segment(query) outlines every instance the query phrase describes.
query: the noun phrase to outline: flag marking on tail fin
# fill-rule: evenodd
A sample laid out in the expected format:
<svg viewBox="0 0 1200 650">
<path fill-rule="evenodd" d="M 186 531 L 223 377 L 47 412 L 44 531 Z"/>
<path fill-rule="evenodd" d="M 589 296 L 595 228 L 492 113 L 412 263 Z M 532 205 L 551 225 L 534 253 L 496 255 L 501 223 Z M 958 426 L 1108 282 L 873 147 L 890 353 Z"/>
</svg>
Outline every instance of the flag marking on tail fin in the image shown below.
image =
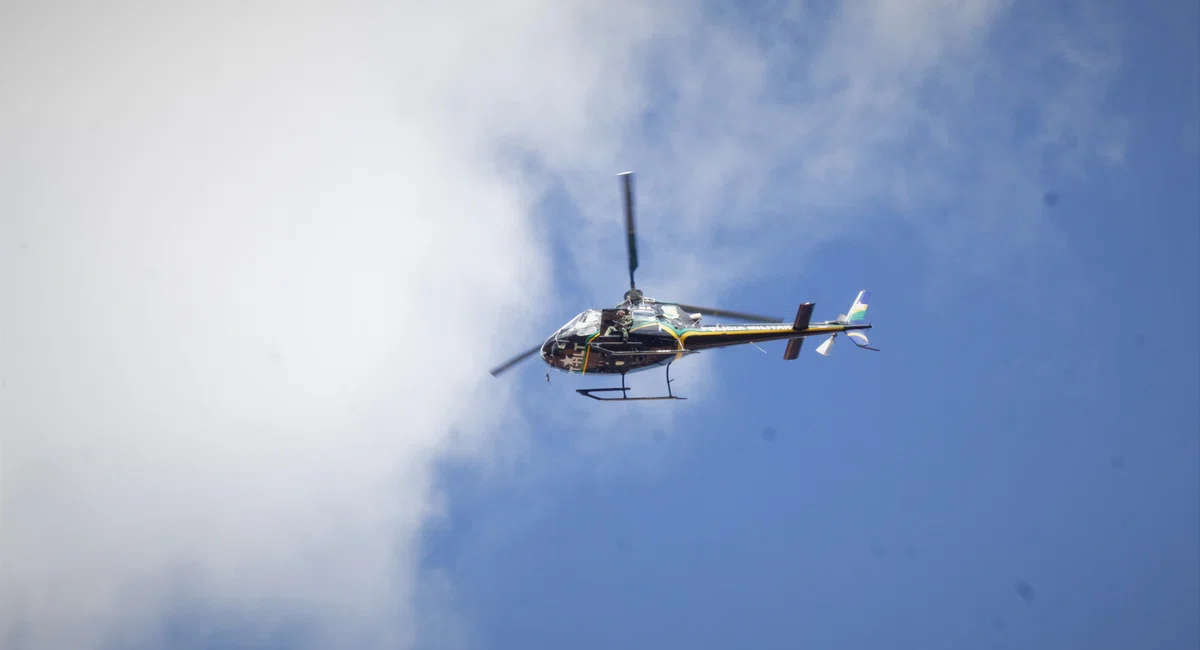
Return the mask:
<svg viewBox="0 0 1200 650">
<path fill-rule="evenodd" d="M 846 318 L 846 323 L 860 323 L 864 321 L 870 295 L 870 291 L 862 290 L 858 295 L 852 305 Z"/>
</svg>

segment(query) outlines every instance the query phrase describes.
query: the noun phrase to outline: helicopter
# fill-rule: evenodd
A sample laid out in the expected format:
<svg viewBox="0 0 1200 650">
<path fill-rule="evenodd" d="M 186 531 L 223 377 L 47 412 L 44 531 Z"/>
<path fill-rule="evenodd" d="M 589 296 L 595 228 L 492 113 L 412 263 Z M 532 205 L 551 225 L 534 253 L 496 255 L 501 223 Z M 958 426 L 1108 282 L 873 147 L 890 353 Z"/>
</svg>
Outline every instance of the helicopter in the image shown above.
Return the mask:
<svg viewBox="0 0 1200 650">
<path fill-rule="evenodd" d="M 834 320 L 812 323 L 814 302 L 802 302 L 791 324 L 773 317 L 735 311 L 659 301 L 645 295 L 636 287 L 634 276 L 638 261 L 633 199 L 632 172 L 618 174 L 622 180 L 630 287 L 621 303 L 611 308 L 587 309 L 569 321 L 543 342 L 490 369 L 490 374 L 496 377 L 537 353 L 551 369 L 574 374 L 621 375 L 621 387 L 575 389 L 578 394 L 602 401 L 647 400 L 686 400 L 671 390 L 670 365 L 685 356 L 707 350 L 778 340 L 788 340 L 783 359 L 788 361 L 798 359 L 805 337 L 828 336 L 814 351 L 827 357 L 839 334 L 845 334 L 858 348 L 879 351 L 870 346 L 865 331 L 873 328 L 865 319 L 870 293 L 865 289 L 858 293 L 847 313 Z M 667 395 L 630 398 L 625 375 L 663 366 L 666 370 Z M 700 325 L 703 314 L 749 322 L 744 325 Z M 620 397 L 596 395 L 620 392 Z"/>
</svg>

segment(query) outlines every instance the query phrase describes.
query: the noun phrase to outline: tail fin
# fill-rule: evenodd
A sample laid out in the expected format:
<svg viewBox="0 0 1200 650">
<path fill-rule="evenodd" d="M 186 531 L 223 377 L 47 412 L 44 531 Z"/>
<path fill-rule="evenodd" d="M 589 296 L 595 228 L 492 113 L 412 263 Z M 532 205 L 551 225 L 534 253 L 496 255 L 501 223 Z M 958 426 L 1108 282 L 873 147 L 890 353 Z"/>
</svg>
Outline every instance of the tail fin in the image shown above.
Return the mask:
<svg viewBox="0 0 1200 650">
<path fill-rule="evenodd" d="M 864 324 L 870 292 L 864 290 L 859 293 L 851 307 L 849 315 L 842 321 L 845 326 L 860 326 L 868 329 L 870 325 Z M 878 351 L 878 349 L 870 346 L 868 337 L 863 329 L 856 329 L 845 332 L 854 344 L 863 349 Z"/>
<path fill-rule="evenodd" d="M 841 316 L 838 320 L 844 324 L 860 324 L 865 320 L 865 316 L 868 306 L 868 301 L 870 296 L 870 292 L 866 290 L 862 290 L 858 294 L 847 315 Z"/>
</svg>

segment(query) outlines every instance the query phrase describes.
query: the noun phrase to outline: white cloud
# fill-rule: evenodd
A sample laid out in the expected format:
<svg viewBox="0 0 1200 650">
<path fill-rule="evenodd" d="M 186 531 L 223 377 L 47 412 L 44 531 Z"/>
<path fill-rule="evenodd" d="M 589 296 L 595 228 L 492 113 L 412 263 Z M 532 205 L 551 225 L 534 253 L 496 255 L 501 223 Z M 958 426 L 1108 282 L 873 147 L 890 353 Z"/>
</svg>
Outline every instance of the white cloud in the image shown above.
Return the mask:
<svg viewBox="0 0 1200 650">
<path fill-rule="evenodd" d="M 382 648 L 408 634 L 416 532 L 432 506 L 429 487 L 434 460 L 444 453 L 451 423 L 495 411 L 503 399 L 477 395 L 463 413 L 464 396 L 479 382 L 504 332 L 534 335 L 521 320 L 497 317 L 541 289 L 543 247 L 524 219 L 528 195 L 484 167 L 419 98 L 444 96 L 461 78 L 418 83 L 396 76 L 376 49 L 383 34 L 366 14 L 343 13 L 341 5 L 323 15 L 259 10 L 255 16 L 228 11 L 117 7 L 10 10 L 3 35 L 4 251 L 3 527 L 0 536 L 0 637 L 36 649 L 93 647 L 106 634 L 145 633 L 155 616 L 169 577 L 190 566 L 188 589 L 204 603 L 274 616 L 273 598 L 321 620 L 319 647 L 354 646 L 357 634 L 377 635 Z"/>
<path fill-rule="evenodd" d="M 527 218 L 542 189 L 560 180 L 583 212 L 576 252 L 582 268 L 597 274 L 596 293 L 624 291 L 616 171 L 639 170 L 640 228 L 656 255 L 644 259 L 638 282 L 653 294 L 709 302 L 755 271 L 749 263 L 902 215 L 951 251 L 987 240 L 1020 245 L 1042 226 L 1026 211 L 1013 221 L 1013 189 L 1036 186 L 1043 169 L 1029 163 L 1050 150 L 1077 161 L 1103 127 L 1086 106 L 1102 90 L 1106 59 L 1048 45 L 997 58 L 993 31 L 1009 17 L 1003 3 L 854 3 L 830 18 L 794 7 L 764 41 L 687 3 L 669 5 L 528 1 L 388 9 L 369 4 L 206 5 L 190 11 L 158 5 L 6 5 L 0 16 L 0 318 L 2 501 L 0 537 L 0 638 L 38 650 L 91 647 L 108 634 L 131 638 L 153 632 L 163 591 L 180 585 L 203 605 L 264 616 L 313 616 L 315 647 L 384 647 L 411 638 L 417 584 L 415 544 L 420 526 L 440 505 L 431 481 L 438 460 L 454 452 L 483 457 L 506 449 L 489 431 L 520 429 L 505 386 L 482 373 L 517 340 L 537 340 L 549 315 L 534 300 L 546 292 L 547 225 Z M 1050 89 L 1007 75 L 1065 51 L 1063 81 Z M 1018 142 L 1004 129 L 1022 103 L 1035 102 L 1039 127 Z M 953 227 L 928 213 L 941 206 L 972 207 L 972 218 Z M 671 274 L 679 268 L 701 270 L 692 281 Z M 452 603 L 452 589 L 441 584 L 437 603 Z"/>
</svg>

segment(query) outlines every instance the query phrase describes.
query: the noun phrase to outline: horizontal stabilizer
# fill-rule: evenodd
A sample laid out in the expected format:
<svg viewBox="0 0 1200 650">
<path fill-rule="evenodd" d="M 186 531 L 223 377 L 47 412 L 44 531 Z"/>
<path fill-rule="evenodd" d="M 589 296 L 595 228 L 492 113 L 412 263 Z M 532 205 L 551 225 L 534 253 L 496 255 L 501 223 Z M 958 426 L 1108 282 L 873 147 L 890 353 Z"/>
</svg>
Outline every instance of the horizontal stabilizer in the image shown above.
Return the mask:
<svg viewBox="0 0 1200 650">
<path fill-rule="evenodd" d="M 793 330 L 802 331 L 809 327 L 814 309 L 814 303 L 804 303 L 799 306 L 793 326 Z"/>
<path fill-rule="evenodd" d="M 797 359 L 803 344 L 804 337 L 798 337 L 789 340 L 785 350 L 784 359 L 789 361 Z"/>
<path fill-rule="evenodd" d="M 804 331 L 809 327 L 814 309 L 814 303 L 803 303 L 799 308 L 792 328 L 797 331 Z M 803 344 L 804 337 L 798 337 L 789 340 L 784 355 L 784 360 L 793 360 L 797 359 Z"/>
</svg>

